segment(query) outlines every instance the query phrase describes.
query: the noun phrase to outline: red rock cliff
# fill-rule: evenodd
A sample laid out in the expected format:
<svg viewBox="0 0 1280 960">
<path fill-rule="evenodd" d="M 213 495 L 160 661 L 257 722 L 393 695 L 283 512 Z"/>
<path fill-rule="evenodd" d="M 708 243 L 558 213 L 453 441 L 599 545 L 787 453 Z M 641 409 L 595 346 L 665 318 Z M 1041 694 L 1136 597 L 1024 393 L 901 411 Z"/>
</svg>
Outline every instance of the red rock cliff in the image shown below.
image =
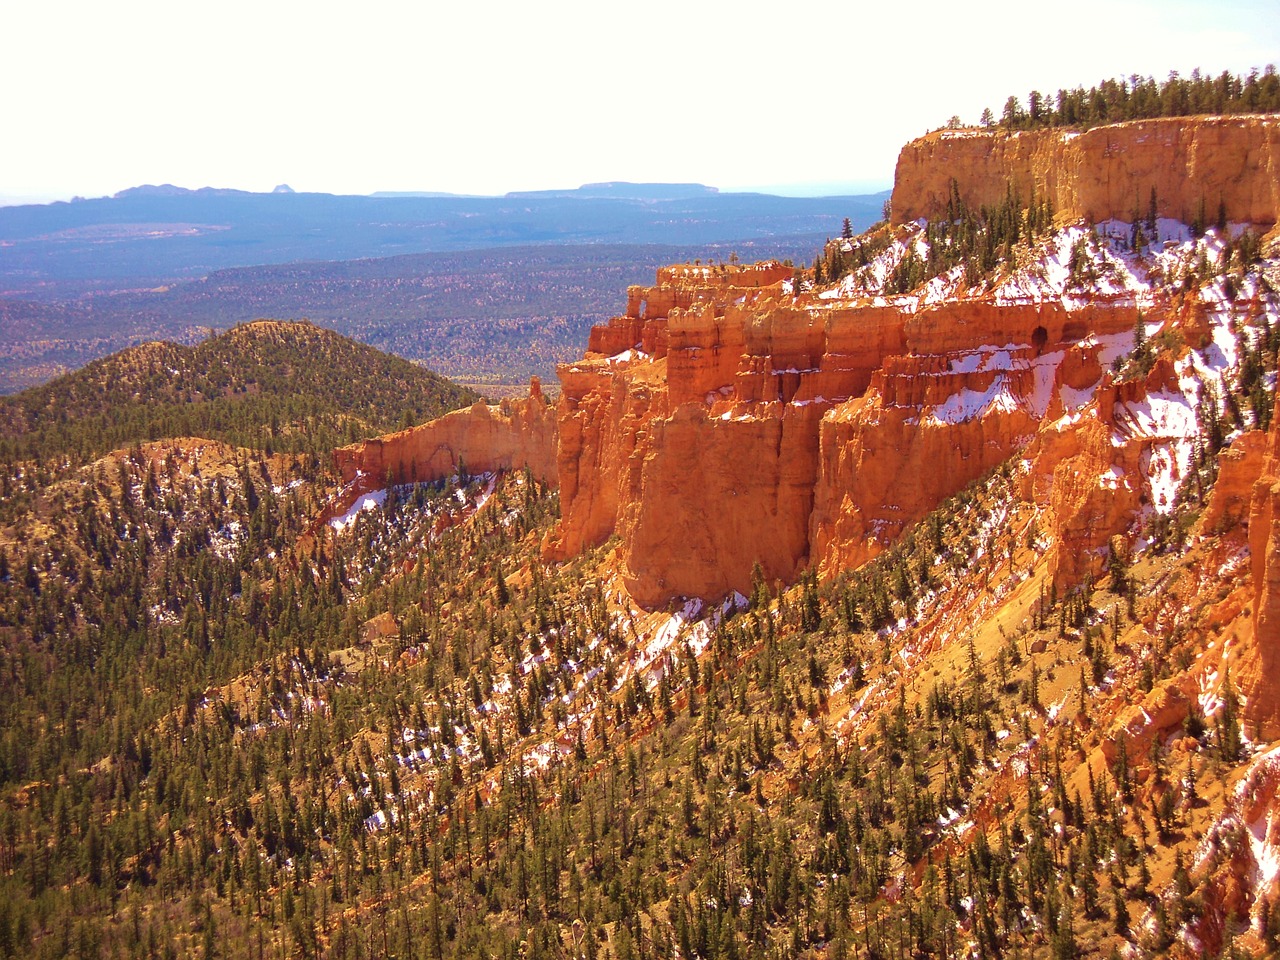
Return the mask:
<svg viewBox="0 0 1280 960">
<path fill-rule="evenodd" d="M 925 303 L 922 298 L 795 297 L 782 285 L 791 272 L 770 264 L 713 271 L 703 268 L 663 271 L 656 287 L 630 290 L 628 313 L 594 330 L 584 360 L 561 367 L 560 440 L 561 521 L 544 546 L 549 559 L 564 559 L 617 533 L 627 586 L 640 603 L 655 606 L 681 594 L 713 598 L 748 589 L 756 563 L 769 579 L 791 580 L 812 561 L 827 575 L 867 561 L 944 499 L 1024 447 L 1044 424 L 1070 413 L 1103 382 L 1103 363 L 1128 344 L 1138 309 L 1132 296 L 1069 304 L 993 294 Z M 1075 476 L 1084 476 L 1080 505 L 1064 519 L 1085 510 L 1096 487 L 1103 495 L 1118 485 L 1104 479 L 1121 450 L 1136 475 L 1139 458 L 1157 439 L 1115 444 L 1107 424 L 1097 424 L 1096 463 L 1076 460 L 1082 446 L 1054 450 L 1055 463 L 1069 459 L 1056 484 L 1051 476 L 1037 489 L 1047 500 L 1055 490 L 1065 505 Z M 1140 497 L 1133 477 L 1119 484 L 1132 492 L 1103 529 L 1076 531 L 1065 559 L 1107 537 Z"/>
<path fill-rule="evenodd" d="M 769 262 L 751 266 L 669 268 L 660 272 L 657 286 L 630 290 L 627 313 L 594 330 L 584 360 L 561 367 L 560 442 L 561 522 L 545 544 L 546 555 L 559 560 L 619 533 L 627 585 L 641 603 L 658 604 L 676 595 L 718 596 L 749 588 L 752 567 L 759 562 L 768 578 L 792 579 L 807 560 L 808 521 L 816 476 L 816 425 L 834 398 L 862 391 L 879 360 L 831 356 L 824 318 L 798 307 L 781 290 L 793 269 Z M 883 310 L 888 329 L 866 331 L 900 344 L 901 317 Z"/>
<path fill-rule="evenodd" d="M 907 144 L 900 156 L 892 208 L 900 226 L 878 236 L 874 253 L 834 288 L 796 295 L 799 272 L 780 263 L 664 267 L 653 286 L 629 288 L 625 313 L 592 330 L 583 360 L 558 368 L 563 390 L 554 415 L 534 382 L 529 400 L 455 412 L 426 425 L 336 451 L 349 499 L 371 488 L 448 476 L 463 462 L 473 471 L 525 468 L 561 487 L 561 520 L 543 544 L 548 559 L 565 559 L 616 535 L 626 585 L 640 603 L 654 607 L 682 594 L 714 599 L 749 587 L 757 564 L 769 580 L 790 581 L 811 563 L 827 576 L 866 562 L 949 496 L 1016 454 L 1023 454 L 1023 496 L 1041 506 L 1053 577 L 1065 586 L 1106 565 L 1110 541 L 1142 510 L 1167 511 L 1187 467 L 1195 431 L 1198 377 L 1222 375 L 1183 353 L 1176 369 L 1168 356 L 1138 377 L 1116 382 L 1111 365 L 1130 350 L 1140 310 L 1152 334 L 1163 323 L 1196 350 L 1234 343 L 1236 293 L 1201 296 L 1176 281 L 1179 239 L 1160 245 L 1162 261 L 1125 259 L 1078 225 L 1014 253 L 998 274 L 967 288 L 954 270 L 905 295 L 888 296 L 886 279 L 926 238 L 909 220 L 941 211 L 954 181 L 970 206 L 997 205 L 1011 182 L 1024 199 L 1050 196 L 1061 220 L 1125 219 L 1155 191 L 1159 214 L 1184 221 L 1224 203 L 1230 220 L 1273 226 L 1280 203 L 1280 118 L 1232 117 L 1140 121 L 1086 131 L 942 131 Z M 1280 632 L 1280 483 L 1258 483 L 1251 502 L 1259 642 Z M 1279 651 L 1257 680 L 1259 690 L 1280 672 Z M 1092 286 L 1075 276 L 1083 248 Z M 1188 240 L 1187 261 L 1208 255 Z"/>
<path fill-rule="evenodd" d="M 538 480 L 555 483 L 557 435 L 555 413 L 542 394 L 537 378 L 532 379 L 528 398 L 491 405 L 476 403 L 470 408 L 454 411 L 427 423 L 336 450 L 333 457 L 344 482 L 344 503 L 339 506 L 338 513 L 362 494 L 394 484 L 435 481 L 454 474 L 461 463 L 470 473 L 528 468 Z"/>
<path fill-rule="evenodd" d="M 1249 523 L 1250 552 L 1254 590 L 1254 653 L 1247 660 L 1241 686 L 1245 699 L 1245 717 L 1258 726 L 1263 740 L 1280 736 L 1280 417 L 1273 417 L 1273 425 L 1266 439 L 1267 455 L 1259 478 L 1253 486 Z"/>
<path fill-rule="evenodd" d="M 944 208 L 955 178 L 964 201 L 973 208 L 998 205 L 1005 197 L 1008 184 L 1013 184 L 1025 203 L 1030 196 L 1050 197 L 1059 216 L 1096 222 L 1111 218 L 1129 221 L 1136 206 L 1145 214 L 1154 187 L 1159 215 L 1190 223 L 1203 203 L 1211 221 L 1223 203 L 1229 220 L 1273 227 L 1280 209 L 1280 118 L 1269 116 L 1150 119 L 1094 128 L 1084 133 L 1055 129 L 1017 132 L 977 129 L 937 131 L 907 144 L 899 154 L 892 200 L 893 217 L 897 222 L 936 217 Z"/>
</svg>

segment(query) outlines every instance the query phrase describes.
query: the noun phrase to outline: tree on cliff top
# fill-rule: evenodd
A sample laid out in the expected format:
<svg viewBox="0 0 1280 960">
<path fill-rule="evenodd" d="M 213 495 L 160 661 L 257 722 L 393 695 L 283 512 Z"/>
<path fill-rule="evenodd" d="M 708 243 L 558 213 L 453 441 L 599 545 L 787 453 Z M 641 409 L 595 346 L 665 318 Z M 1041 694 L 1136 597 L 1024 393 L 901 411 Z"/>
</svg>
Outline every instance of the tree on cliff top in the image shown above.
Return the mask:
<svg viewBox="0 0 1280 960">
<path fill-rule="evenodd" d="M 1197 68 L 1185 79 L 1174 70 L 1164 82 L 1135 75 L 1125 78 L 1105 80 L 1090 88 L 1059 89 L 1054 97 L 1032 90 L 1025 107 L 1015 95 L 1006 100 L 999 125 L 1012 130 L 1042 127 L 1085 127 L 1141 119 L 1209 114 L 1280 113 L 1280 78 L 1273 64 L 1259 72 L 1256 68 L 1245 77 L 1225 71 L 1216 77 L 1204 75 Z M 991 126 L 994 119 L 989 109 L 982 114 L 982 126 Z"/>
</svg>

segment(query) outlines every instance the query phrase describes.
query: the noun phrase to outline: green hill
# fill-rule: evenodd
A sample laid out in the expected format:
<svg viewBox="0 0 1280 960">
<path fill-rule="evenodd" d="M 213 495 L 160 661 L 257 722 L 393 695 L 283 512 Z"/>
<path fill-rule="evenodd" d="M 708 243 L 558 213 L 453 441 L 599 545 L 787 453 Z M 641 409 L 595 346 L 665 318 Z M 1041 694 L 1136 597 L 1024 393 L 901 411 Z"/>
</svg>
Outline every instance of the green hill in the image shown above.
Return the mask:
<svg viewBox="0 0 1280 960">
<path fill-rule="evenodd" d="M 64 456 L 77 463 L 128 444 L 180 436 L 199 436 L 268 451 L 321 454 L 342 443 L 424 421 L 477 400 L 478 395 L 416 365 L 305 322 L 260 321 L 243 324 L 192 347 L 166 342 L 151 343 L 121 351 L 44 385 L 0 400 L 0 459 Z"/>
</svg>

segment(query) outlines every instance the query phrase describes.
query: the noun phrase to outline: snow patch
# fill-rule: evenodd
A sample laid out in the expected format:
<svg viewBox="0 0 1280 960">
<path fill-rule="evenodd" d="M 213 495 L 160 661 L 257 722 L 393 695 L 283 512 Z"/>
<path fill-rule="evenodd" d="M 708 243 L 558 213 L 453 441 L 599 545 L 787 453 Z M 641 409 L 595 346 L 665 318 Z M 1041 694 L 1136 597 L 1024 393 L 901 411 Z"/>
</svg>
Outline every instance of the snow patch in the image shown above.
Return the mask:
<svg viewBox="0 0 1280 960">
<path fill-rule="evenodd" d="M 381 508 L 385 502 L 388 492 L 385 488 L 362 495 L 342 516 L 330 520 L 330 526 L 338 532 L 344 532 L 353 524 L 360 513 L 366 510 L 376 510 Z"/>
<path fill-rule="evenodd" d="M 964 389 L 934 407 L 925 418 L 936 424 L 958 424 L 988 413 L 1012 413 L 1020 406 L 1011 391 L 1008 377 L 1000 376 L 984 391 Z"/>
</svg>

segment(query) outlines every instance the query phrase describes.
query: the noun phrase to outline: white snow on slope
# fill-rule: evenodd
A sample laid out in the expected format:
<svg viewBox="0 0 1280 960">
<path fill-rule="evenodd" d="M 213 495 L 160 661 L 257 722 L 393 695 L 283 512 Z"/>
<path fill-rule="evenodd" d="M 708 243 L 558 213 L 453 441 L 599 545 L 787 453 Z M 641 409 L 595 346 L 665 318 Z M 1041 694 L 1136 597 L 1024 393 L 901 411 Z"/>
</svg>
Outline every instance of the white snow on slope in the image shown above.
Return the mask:
<svg viewBox="0 0 1280 960">
<path fill-rule="evenodd" d="M 996 378 L 986 390 L 981 392 L 965 388 L 931 409 L 925 419 L 942 424 L 956 424 L 994 412 L 1012 412 L 1018 408 L 1018 402 L 1010 391 L 1008 379 L 1002 376 Z"/>
<path fill-rule="evenodd" d="M 363 495 L 341 516 L 330 521 L 330 526 L 338 532 L 345 532 L 355 521 L 358 515 L 363 511 L 380 509 L 385 502 L 388 491 L 384 488 Z"/>
</svg>

